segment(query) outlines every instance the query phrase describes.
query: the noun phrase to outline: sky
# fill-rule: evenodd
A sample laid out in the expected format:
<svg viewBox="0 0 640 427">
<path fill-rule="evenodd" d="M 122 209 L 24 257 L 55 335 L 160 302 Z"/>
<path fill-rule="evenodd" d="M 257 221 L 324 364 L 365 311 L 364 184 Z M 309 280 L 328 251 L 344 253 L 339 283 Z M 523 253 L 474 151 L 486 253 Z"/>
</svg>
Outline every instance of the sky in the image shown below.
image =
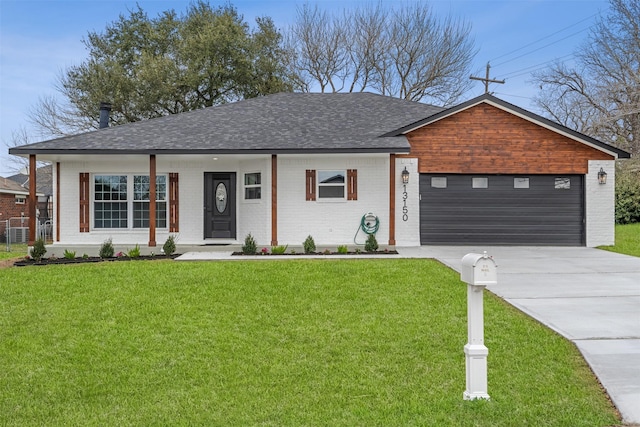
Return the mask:
<svg viewBox="0 0 640 427">
<path fill-rule="evenodd" d="M 138 5 L 153 18 L 163 11 L 173 9 L 179 13 L 184 12 L 190 4 L 187 0 L 0 0 L 0 177 L 15 173 L 16 164 L 10 161 L 7 151 L 15 133 L 25 130 L 29 137 L 29 142 L 37 142 L 41 140 L 27 115 L 41 97 L 58 95 L 55 89 L 56 78 L 68 67 L 80 64 L 89 57 L 82 41 L 90 31 L 101 32 L 121 14 L 126 15 Z M 473 68 L 473 75 L 484 77 L 487 62 L 491 64 L 490 78 L 505 80 L 505 84 L 491 84 L 489 90 L 501 99 L 537 113 L 532 99 L 537 93 L 537 87 L 530 82 L 531 71 L 542 69 L 559 60 L 571 66 L 576 49 L 587 40 L 590 28 L 601 14 L 606 15 L 609 6 L 607 0 L 433 0 L 428 2 L 436 17 L 444 19 L 448 16 L 465 20 L 471 24 L 471 35 L 478 49 Z M 370 4 L 372 0 L 246 0 L 224 1 L 208 0 L 214 6 L 230 3 L 243 15 L 246 22 L 253 24 L 256 17 L 270 16 L 279 29 L 284 30 L 295 21 L 296 9 L 307 2 L 329 12 L 341 13 L 345 9 Z M 484 92 L 484 84 L 477 80 L 472 90 L 467 93 L 464 100 L 480 95 Z M 403 3 L 399 0 L 379 0 L 383 6 L 390 9 Z"/>
</svg>

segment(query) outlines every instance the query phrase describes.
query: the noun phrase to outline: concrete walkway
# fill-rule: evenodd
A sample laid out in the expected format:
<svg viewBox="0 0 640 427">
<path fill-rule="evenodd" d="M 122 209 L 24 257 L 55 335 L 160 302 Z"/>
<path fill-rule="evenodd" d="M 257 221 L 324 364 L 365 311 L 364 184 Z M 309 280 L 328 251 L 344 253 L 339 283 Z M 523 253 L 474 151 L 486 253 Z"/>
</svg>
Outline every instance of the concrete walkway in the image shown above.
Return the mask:
<svg viewBox="0 0 640 427">
<path fill-rule="evenodd" d="M 439 247 L 424 246 L 415 248 L 397 248 L 400 254 L 391 257 L 416 258 L 435 258 L 459 272 L 463 255 L 472 252 L 481 253 L 485 251 L 494 258 L 498 266 L 498 285 L 490 287 L 490 291 L 575 343 L 607 391 L 626 423 L 640 424 L 640 258 L 622 255 L 590 248 L 524 247 Z M 230 259 L 230 252 L 215 252 L 186 253 L 181 259 Z M 267 257 L 271 259 L 291 259 L 291 257 Z M 247 259 L 244 257 L 232 257 L 236 259 Z"/>
</svg>

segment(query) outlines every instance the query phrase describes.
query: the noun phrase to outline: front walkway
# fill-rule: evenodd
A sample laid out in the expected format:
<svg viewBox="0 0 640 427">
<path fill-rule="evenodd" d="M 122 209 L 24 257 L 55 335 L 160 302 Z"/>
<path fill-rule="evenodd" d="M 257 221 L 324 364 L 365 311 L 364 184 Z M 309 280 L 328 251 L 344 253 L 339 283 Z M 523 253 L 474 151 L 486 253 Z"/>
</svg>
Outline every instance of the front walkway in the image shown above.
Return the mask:
<svg viewBox="0 0 640 427">
<path fill-rule="evenodd" d="M 481 253 L 485 251 L 494 258 L 498 266 L 498 285 L 489 287 L 490 291 L 575 343 L 605 388 L 626 422 L 640 424 L 640 258 L 627 256 L 591 248 L 533 247 L 437 247 L 425 246 L 413 248 L 397 248 L 399 254 L 388 257 L 417 258 L 435 258 L 459 272 L 463 255 L 472 252 Z M 247 259 L 247 257 L 231 257 L 228 251 L 186 253 L 180 260 L 226 259 Z M 292 257 L 258 257 L 264 259 L 291 259 Z"/>
</svg>

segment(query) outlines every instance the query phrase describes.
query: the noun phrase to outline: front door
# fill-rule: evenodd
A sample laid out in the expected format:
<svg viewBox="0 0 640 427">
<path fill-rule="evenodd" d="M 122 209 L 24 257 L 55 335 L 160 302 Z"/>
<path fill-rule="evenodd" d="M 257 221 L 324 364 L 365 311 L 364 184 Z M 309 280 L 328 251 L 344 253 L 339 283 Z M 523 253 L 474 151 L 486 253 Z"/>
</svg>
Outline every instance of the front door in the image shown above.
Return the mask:
<svg viewBox="0 0 640 427">
<path fill-rule="evenodd" d="M 205 173 L 204 178 L 204 188 L 205 192 L 204 197 L 205 204 L 204 209 L 204 238 L 219 238 L 236 239 L 236 229 L 235 186 L 236 177 L 235 173 Z"/>
</svg>

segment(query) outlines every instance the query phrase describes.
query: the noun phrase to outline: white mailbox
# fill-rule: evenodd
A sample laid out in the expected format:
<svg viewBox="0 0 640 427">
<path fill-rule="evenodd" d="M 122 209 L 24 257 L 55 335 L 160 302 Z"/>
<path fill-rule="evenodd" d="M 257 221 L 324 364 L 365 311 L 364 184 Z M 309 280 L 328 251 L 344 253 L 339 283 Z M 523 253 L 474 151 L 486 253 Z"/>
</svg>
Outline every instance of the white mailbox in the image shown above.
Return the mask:
<svg viewBox="0 0 640 427">
<path fill-rule="evenodd" d="M 469 253 L 462 258 L 461 276 L 461 280 L 466 283 L 477 286 L 497 285 L 497 266 L 492 258 L 485 253 L 483 254 Z"/>
</svg>

